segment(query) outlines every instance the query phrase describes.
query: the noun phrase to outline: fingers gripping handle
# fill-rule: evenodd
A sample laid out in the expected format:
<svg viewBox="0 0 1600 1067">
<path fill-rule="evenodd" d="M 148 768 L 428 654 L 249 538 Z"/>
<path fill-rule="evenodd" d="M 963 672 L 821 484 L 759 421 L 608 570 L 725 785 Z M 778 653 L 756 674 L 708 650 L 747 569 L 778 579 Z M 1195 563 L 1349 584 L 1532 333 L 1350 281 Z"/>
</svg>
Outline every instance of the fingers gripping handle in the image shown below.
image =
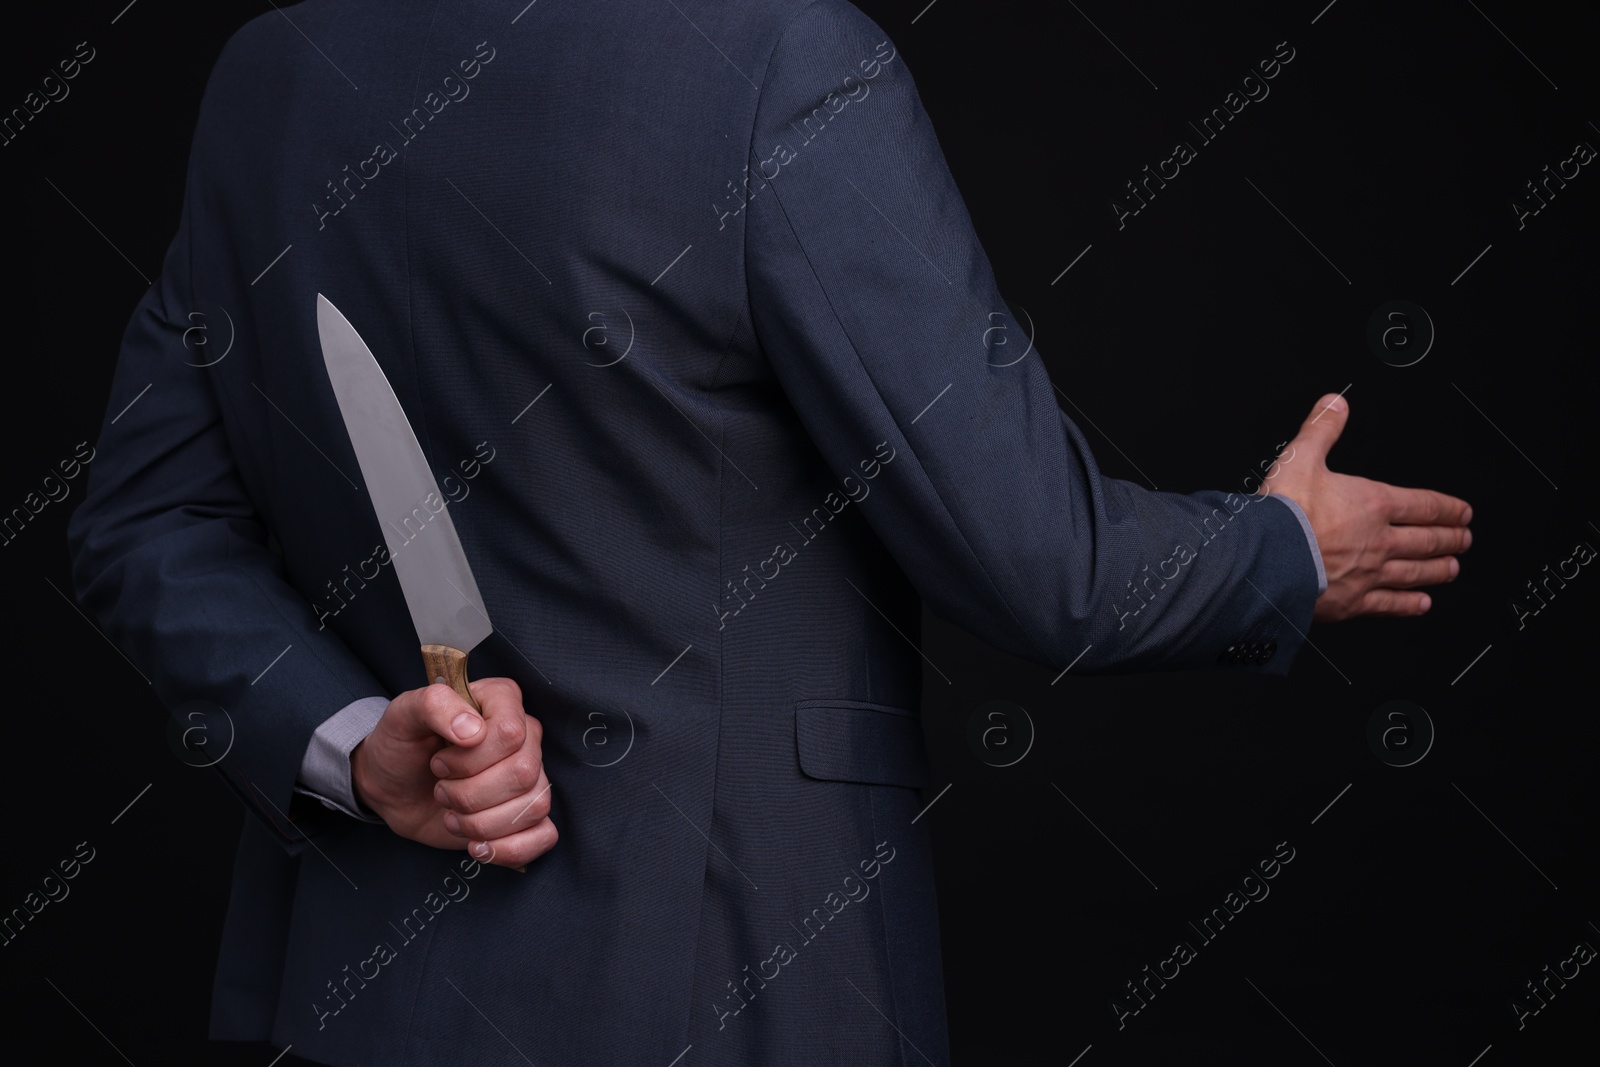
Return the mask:
<svg viewBox="0 0 1600 1067">
<path fill-rule="evenodd" d="M 423 644 L 421 648 L 426 674 L 430 684 L 441 679 L 481 715 L 483 710 L 472 695 L 468 687 L 468 653 L 449 646 L 436 644 Z M 519 873 L 526 873 L 526 864 L 512 868 Z"/>
</svg>

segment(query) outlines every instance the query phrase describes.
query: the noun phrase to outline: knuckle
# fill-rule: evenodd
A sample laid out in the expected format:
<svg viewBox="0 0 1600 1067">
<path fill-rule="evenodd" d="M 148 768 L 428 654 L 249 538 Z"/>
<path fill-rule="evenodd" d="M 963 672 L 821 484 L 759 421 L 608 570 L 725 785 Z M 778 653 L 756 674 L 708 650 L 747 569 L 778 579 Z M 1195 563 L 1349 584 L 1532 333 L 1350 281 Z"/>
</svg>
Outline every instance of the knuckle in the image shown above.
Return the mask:
<svg viewBox="0 0 1600 1067">
<path fill-rule="evenodd" d="M 512 679 L 505 677 L 496 677 L 477 680 L 472 683 L 474 687 L 481 690 L 485 697 L 499 703 L 504 701 L 520 703 L 521 697 L 521 690 L 519 685 Z"/>
<path fill-rule="evenodd" d="M 530 825 L 534 825 L 548 816 L 551 810 L 551 802 L 550 791 L 547 789 L 530 803 L 523 819 Z"/>
<path fill-rule="evenodd" d="M 530 754 L 525 752 L 518 755 L 512 759 L 509 768 L 514 782 L 521 793 L 533 788 L 539 780 L 542 768 L 542 762 Z"/>
<path fill-rule="evenodd" d="M 502 715 L 494 720 L 495 737 L 505 745 L 516 747 L 521 745 L 525 732 L 525 727 L 521 720 L 524 716 L 508 715 Z"/>
<path fill-rule="evenodd" d="M 525 725 L 527 733 L 531 736 L 535 746 L 542 746 L 543 730 L 542 723 L 536 718 L 525 713 Z"/>
</svg>

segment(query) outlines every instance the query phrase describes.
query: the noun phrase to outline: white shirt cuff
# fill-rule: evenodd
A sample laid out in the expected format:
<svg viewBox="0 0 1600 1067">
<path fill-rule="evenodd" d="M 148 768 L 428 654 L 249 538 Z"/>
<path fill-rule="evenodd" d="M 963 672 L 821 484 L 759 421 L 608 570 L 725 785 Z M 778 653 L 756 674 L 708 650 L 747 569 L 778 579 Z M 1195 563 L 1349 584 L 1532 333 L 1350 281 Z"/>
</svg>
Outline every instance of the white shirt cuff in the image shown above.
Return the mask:
<svg viewBox="0 0 1600 1067">
<path fill-rule="evenodd" d="M 388 705 L 389 697 L 374 696 L 356 700 L 327 719 L 314 731 L 301 765 L 295 790 L 318 799 L 326 806 L 364 822 L 381 823 L 382 819 L 363 808 L 355 796 L 350 767 L 350 753 L 377 725 Z"/>
<path fill-rule="evenodd" d="M 1319 596 L 1327 590 L 1327 579 L 1324 564 L 1316 538 L 1308 519 L 1300 506 L 1293 499 L 1278 492 L 1269 494 L 1269 499 L 1277 499 L 1290 508 L 1297 518 L 1305 534 L 1315 565 L 1319 588 L 1317 592 Z"/>
</svg>

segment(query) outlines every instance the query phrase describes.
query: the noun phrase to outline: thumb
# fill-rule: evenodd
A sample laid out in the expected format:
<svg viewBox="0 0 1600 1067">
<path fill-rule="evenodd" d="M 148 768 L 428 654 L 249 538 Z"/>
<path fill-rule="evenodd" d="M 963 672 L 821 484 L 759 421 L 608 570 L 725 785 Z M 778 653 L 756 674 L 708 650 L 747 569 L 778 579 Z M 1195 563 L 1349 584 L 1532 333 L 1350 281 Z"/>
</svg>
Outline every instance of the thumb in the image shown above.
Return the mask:
<svg viewBox="0 0 1600 1067">
<path fill-rule="evenodd" d="M 482 718 L 448 685 L 436 683 L 401 694 L 393 703 L 401 713 L 396 724 L 396 732 L 406 741 L 421 741 L 435 735 L 448 743 L 470 747 L 480 741 L 484 734 Z"/>
<path fill-rule="evenodd" d="M 1339 394 L 1327 394 L 1318 400 L 1291 443 L 1296 456 L 1304 453 L 1317 460 L 1325 462 L 1329 452 L 1342 433 L 1347 423 L 1349 410 L 1347 401 Z"/>
</svg>

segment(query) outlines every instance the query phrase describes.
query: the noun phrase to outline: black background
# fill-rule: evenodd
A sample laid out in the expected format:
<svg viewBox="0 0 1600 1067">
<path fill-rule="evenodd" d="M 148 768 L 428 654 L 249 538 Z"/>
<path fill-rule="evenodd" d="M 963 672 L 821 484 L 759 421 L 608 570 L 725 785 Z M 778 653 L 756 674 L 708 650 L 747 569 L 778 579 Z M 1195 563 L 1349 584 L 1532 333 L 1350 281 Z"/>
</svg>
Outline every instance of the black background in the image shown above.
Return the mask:
<svg viewBox="0 0 1600 1067">
<path fill-rule="evenodd" d="M 1594 623 L 1600 580 L 1585 569 L 1520 630 L 1511 605 L 1526 583 L 1600 537 L 1590 426 L 1595 419 L 1593 246 L 1600 180 L 1588 165 L 1520 228 L 1511 203 L 1580 141 L 1600 146 L 1594 75 L 1600 13 L 1570 5 L 1435 3 L 1026 4 L 968 0 L 860 0 L 909 63 L 1010 304 L 1033 322 L 1038 347 L 1107 473 L 1166 490 L 1235 489 L 1327 392 L 1347 389 L 1352 413 L 1334 468 L 1468 498 L 1476 542 L 1426 618 L 1316 625 L 1287 680 L 1218 672 L 1119 677 L 1066 676 L 999 654 L 931 615 L 925 622 L 925 724 L 940 786 L 930 791 L 955 1062 L 1535 1065 L 1594 1061 L 1600 973 L 1588 966 L 1520 1029 L 1511 1001 L 1583 940 L 1596 946 Z M 83 481 L 0 549 L 11 665 L 7 854 L 0 910 L 8 912 L 85 839 L 97 854 L 57 901 L 0 950 L 10 1042 L 32 1033 L 68 1062 L 268 1064 L 275 1049 L 207 1044 L 204 1024 L 240 809 L 218 780 L 173 758 L 163 710 L 139 675 L 72 606 L 63 531 Z M 0 50 L 0 111 L 9 111 L 84 39 L 98 57 L 0 156 L 9 279 L 0 510 L 8 512 L 100 425 L 121 331 L 176 228 L 188 142 L 204 81 L 227 35 L 270 4 L 99 1 L 8 10 Z M 1424 307 L 1437 338 L 1418 364 L 1392 367 L 1366 341 L 1371 314 L 1396 298 Z M 1425 708 L 1436 736 L 1419 763 L 1388 766 L 1366 740 L 1373 709 L 1398 698 Z M 1210 145 L 1189 129 L 1285 40 L 1295 57 Z M 1190 930 L 1283 841 L 1295 856 L 1212 944 Z M 1185 139 L 1198 157 L 1120 228 L 1111 201 Z M 1198 956 L 1121 1029 L 1112 1002 L 1183 940 Z M 970 719 L 992 699 L 1021 705 L 986 747 L 970 741 Z M 1405 735 L 1422 752 L 1426 727 L 1414 717 Z"/>
</svg>

